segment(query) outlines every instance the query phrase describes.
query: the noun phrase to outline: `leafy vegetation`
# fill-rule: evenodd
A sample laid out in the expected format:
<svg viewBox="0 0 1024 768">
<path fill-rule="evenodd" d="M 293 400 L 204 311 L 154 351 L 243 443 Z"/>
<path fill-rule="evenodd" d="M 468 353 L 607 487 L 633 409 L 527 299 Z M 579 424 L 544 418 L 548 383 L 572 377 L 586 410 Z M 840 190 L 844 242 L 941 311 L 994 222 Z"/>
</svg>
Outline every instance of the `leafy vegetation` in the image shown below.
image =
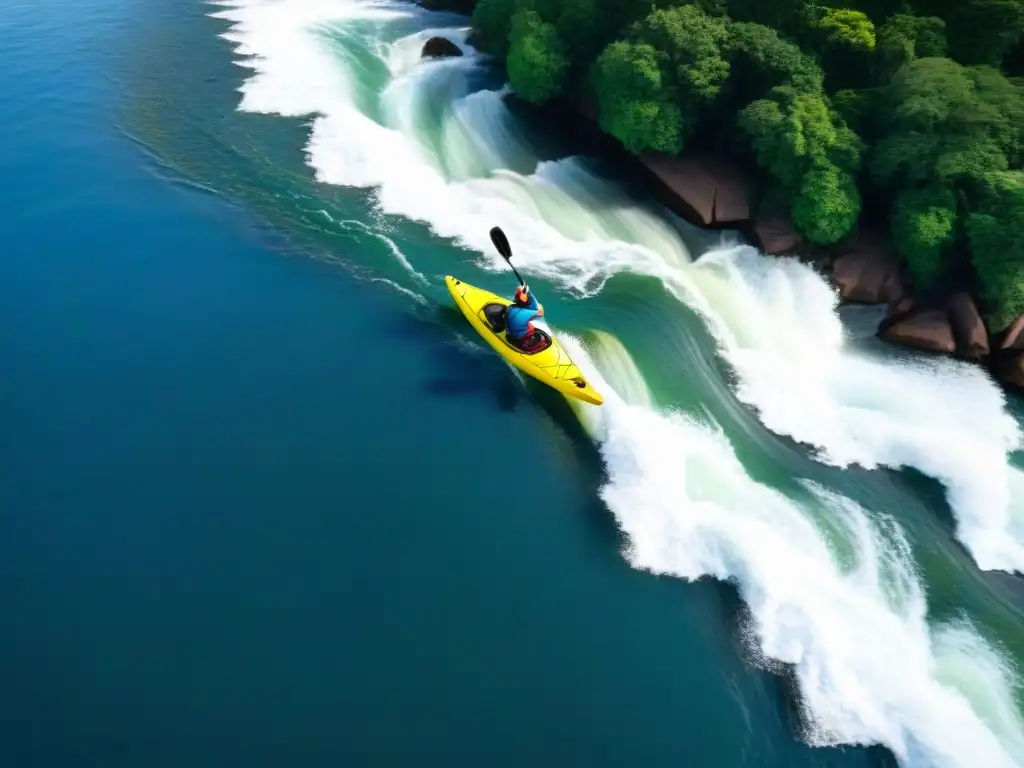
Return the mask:
<svg viewBox="0 0 1024 768">
<path fill-rule="evenodd" d="M 842 240 L 858 225 L 863 201 L 872 201 L 871 210 L 887 210 L 894 242 L 919 291 L 936 286 L 953 270 L 972 269 L 993 330 L 1001 328 L 1024 309 L 1024 0 L 843 0 L 832 7 L 805 0 L 477 0 L 472 17 L 478 45 L 506 61 L 511 87 L 528 102 L 592 97 L 600 126 L 636 155 L 650 150 L 673 154 L 688 148 L 712 149 L 751 159 L 763 175 L 770 198 L 786 206 L 797 229 L 811 244 L 828 245 Z"/>
</svg>

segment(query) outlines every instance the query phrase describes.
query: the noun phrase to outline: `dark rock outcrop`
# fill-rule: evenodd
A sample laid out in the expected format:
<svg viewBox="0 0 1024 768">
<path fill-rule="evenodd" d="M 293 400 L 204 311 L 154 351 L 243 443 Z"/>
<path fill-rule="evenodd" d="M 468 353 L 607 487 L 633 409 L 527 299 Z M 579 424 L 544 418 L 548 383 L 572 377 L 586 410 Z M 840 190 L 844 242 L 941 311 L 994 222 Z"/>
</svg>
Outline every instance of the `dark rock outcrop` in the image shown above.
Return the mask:
<svg viewBox="0 0 1024 768">
<path fill-rule="evenodd" d="M 685 218 L 701 226 L 729 227 L 746 224 L 751 218 L 750 202 L 752 183 L 741 171 L 723 160 L 705 155 L 670 156 L 654 152 L 644 152 L 639 161 L 660 184 L 661 197 L 666 206 Z"/>
<path fill-rule="evenodd" d="M 759 216 L 754 220 L 752 233 L 757 247 L 764 253 L 772 255 L 788 255 L 797 251 L 802 243 L 802 239 L 789 218 L 781 216 Z"/>
<path fill-rule="evenodd" d="M 436 58 L 459 57 L 463 55 L 462 51 L 456 44 L 444 37 L 432 37 L 426 41 L 422 49 L 421 56 L 424 58 Z"/>
<path fill-rule="evenodd" d="M 858 233 L 833 251 L 830 267 L 831 277 L 838 287 L 843 301 L 862 303 L 889 303 L 899 301 L 904 295 L 899 263 L 891 247 L 880 234 L 868 231 Z"/>
<path fill-rule="evenodd" d="M 429 10 L 454 12 L 466 15 L 471 15 L 473 11 L 476 0 L 421 0 L 422 7 Z"/>
<path fill-rule="evenodd" d="M 946 312 L 940 309 L 932 309 L 916 312 L 912 312 L 900 318 L 895 318 L 892 322 L 883 324 L 879 331 L 879 336 L 887 341 L 898 345 L 926 351 L 948 354 L 953 354 L 956 350 L 956 344 L 950 322 Z"/>
<path fill-rule="evenodd" d="M 956 355 L 969 360 L 978 361 L 988 357 L 990 348 L 988 334 L 980 314 L 972 298 L 965 292 L 960 292 L 951 297 L 946 308 L 956 345 Z"/>
<path fill-rule="evenodd" d="M 1023 313 L 1006 329 L 1004 333 L 1000 334 L 1001 338 L 997 346 L 998 350 L 1024 350 L 1024 317 Z"/>
<path fill-rule="evenodd" d="M 1018 354 L 1011 356 L 1002 358 L 993 365 L 992 372 L 996 379 L 1001 383 L 1024 392 L 1024 355 Z"/>
</svg>

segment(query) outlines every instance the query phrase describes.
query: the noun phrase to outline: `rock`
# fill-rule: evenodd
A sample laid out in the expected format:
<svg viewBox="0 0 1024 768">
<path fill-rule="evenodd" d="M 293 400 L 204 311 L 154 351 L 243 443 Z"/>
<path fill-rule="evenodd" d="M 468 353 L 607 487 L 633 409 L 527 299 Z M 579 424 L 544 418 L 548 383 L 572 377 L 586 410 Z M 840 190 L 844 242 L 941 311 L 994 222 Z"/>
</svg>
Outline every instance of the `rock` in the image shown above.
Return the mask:
<svg viewBox="0 0 1024 768">
<path fill-rule="evenodd" d="M 475 0 L 421 0 L 422 7 L 429 10 L 454 12 L 466 15 L 471 15 L 475 4 Z"/>
<path fill-rule="evenodd" d="M 989 352 L 988 334 L 983 321 L 972 298 L 965 292 L 960 292 L 951 297 L 946 307 L 953 335 L 956 342 L 957 354 L 966 359 L 978 361 L 988 356 Z"/>
<path fill-rule="evenodd" d="M 772 255 L 788 254 L 793 252 L 800 246 L 802 239 L 792 223 L 788 218 L 779 216 L 759 216 L 755 221 L 753 227 L 753 234 L 757 245 L 762 252 Z"/>
<path fill-rule="evenodd" d="M 868 232 L 858 234 L 837 249 L 831 265 L 832 276 L 840 288 L 841 300 L 863 303 L 886 303 L 898 301 L 904 294 L 900 273 L 899 263 L 891 247 L 882 236 L 876 233 Z"/>
<path fill-rule="evenodd" d="M 890 302 L 886 309 L 885 316 L 885 320 L 892 320 L 908 314 L 913 310 L 915 303 L 912 297 L 907 296 L 895 301 Z"/>
<path fill-rule="evenodd" d="M 946 312 L 941 310 L 927 310 L 911 314 L 890 324 L 883 324 L 878 336 L 891 343 L 920 350 L 949 354 L 953 354 L 957 349 L 950 323 Z"/>
<path fill-rule="evenodd" d="M 996 379 L 1001 383 L 1020 390 L 1024 390 L 1024 355 L 1018 354 L 999 360 L 993 367 L 993 373 Z"/>
<path fill-rule="evenodd" d="M 458 57 L 463 56 L 461 49 L 451 41 L 443 37 L 432 37 L 426 41 L 422 49 L 421 56 L 424 58 L 435 58 Z"/>
<path fill-rule="evenodd" d="M 999 350 L 1014 349 L 1024 349 L 1024 334 L 1021 333 L 1024 328 L 1024 315 L 1020 315 L 1006 331 L 999 345 Z"/>
<path fill-rule="evenodd" d="M 723 160 L 703 155 L 670 156 L 648 150 L 639 158 L 644 167 L 662 183 L 665 201 L 668 207 L 692 222 L 702 226 L 728 226 L 742 224 L 750 220 L 750 201 L 751 182 L 736 168 Z"/>
</svg>

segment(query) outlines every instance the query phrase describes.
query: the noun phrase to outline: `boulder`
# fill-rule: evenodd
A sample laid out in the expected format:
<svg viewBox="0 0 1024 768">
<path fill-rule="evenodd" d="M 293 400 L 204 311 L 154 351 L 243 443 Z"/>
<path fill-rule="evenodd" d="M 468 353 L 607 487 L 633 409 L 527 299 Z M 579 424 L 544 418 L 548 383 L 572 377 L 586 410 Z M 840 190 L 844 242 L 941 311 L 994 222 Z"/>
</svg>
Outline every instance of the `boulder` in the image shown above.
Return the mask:
<svg viewBox="0 0 1024 768">
<path fill-rule="evenodd" d="M 1021 333 L 1024 331 L 1024 315 L 1021 315 L 1013 322 L 1003 335 L 1002 339 L 999 344 L 999 350 L 1016 349 L 1024 349 L 1024 334 Z"/>
<path fill-rule="evenodd" d="M 958 356 L 971 360 L 978 361 L 988 356 L 989 352 L 988 334 L 983 321 L 972 298 L 965 292 L 960 292 L 951 297 L 947 303 L 947 312 L 956 344 Z"/>
<path fill-rule="evenodd" d="M 997 361 L 993 368 L 994 377 L 1002 384 L 1024 391 L 1024 355 L 1018 354 Z"/>
<path fill-rule="evenodd" d="M 951 325 L 946 312 L 942 310 L 927 310 L 910 314 L 905 317 L 883 325 L 878 332 L 881 338 L 893 344 L 938 353 L 952 354 L 957 350 Z"/>
<path fill-rule="evenodd" d="M 872 232 L 861 232 L 836 249 L 831 265 L 832 276 L 839 289 L 842 301 L 862 303 L 888 303 L 897 301 L 904 296 L 899 263 L 891 247 L 880 234 Z"/>
<path fill-rule="evenodd" d="M 778 216 L 758 216 L 753 225 L 753 233 L 756 244 L 762 252 L 772 255 L 790 254 L 797 250 L 802 242 L 802 238 L 796 230 L 791 220 L 786 217 Z"/>
<path fill-rule="evenodd" d="M 435 58 L 458 57 L 462 56 L 463 52 L 456 44 L 444 37 L 432 37 L 426 41 L 422 49 L 421 56 L 424 58 Z"/>
<path fill-rule="evenodd" d="M 887 320 L 893 320 L 910 313 L 913 309 L 915 305 L 913 298 L 909 296 L 904 297 L 892 302 L 887 306 L 884 319 Z"/>
<path fill-rule="evenodd" d="M 701 226 L 735 226 L 748 222 L 751 215 L 749 202 L 751 194 L 751 182 L 742 172 L 724 160 L 705 155 L 693 155 L 671 156 L 649 150 L 641 155 L 640 160 L 643 166 L 661 182 L 663 197 L 667 206 L 688 220 Z"/>
</svg>

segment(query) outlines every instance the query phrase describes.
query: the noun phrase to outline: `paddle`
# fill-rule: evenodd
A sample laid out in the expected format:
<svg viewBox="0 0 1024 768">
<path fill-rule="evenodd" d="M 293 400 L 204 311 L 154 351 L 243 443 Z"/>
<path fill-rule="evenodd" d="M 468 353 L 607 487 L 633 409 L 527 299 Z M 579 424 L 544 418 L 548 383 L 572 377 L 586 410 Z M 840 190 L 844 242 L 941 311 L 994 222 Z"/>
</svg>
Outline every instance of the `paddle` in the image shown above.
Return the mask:
<svg viewBox="0 0 1024 768">
<path fill-rule="evenodd" d="M 503 231 L 500 227 L 496 226 L 490 230 L 490 237 L 496 249 L 506 261 L 516 276 L 519 281 L 520 285 L 527 285 L 511 262 L 512 252 L 508 239 Z"/>
</svg>

